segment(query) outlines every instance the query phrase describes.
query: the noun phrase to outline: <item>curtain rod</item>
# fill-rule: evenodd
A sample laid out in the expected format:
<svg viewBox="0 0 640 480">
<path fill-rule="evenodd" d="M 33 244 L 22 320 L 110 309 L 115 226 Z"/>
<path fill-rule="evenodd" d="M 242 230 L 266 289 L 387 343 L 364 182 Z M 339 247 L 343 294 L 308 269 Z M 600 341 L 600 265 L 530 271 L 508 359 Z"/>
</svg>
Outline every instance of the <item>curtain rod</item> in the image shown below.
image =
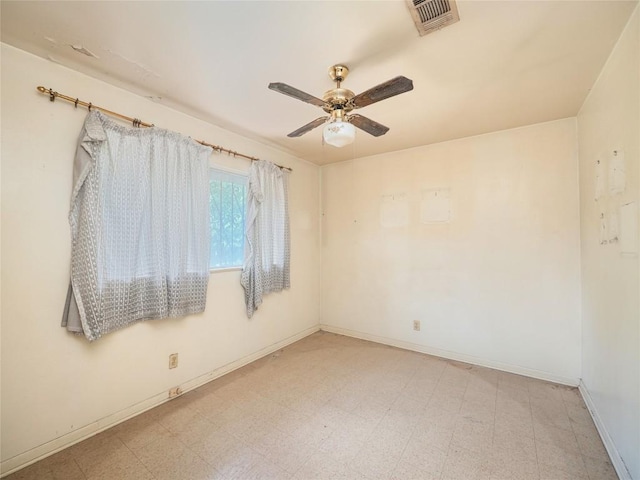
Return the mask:
<svg viewBox="0 0 640 480">
<path fill-rule="evenodd" d="M 154 127 L 155 125 L 144 122 L 140 119 L 129 117 L 119 113 L 94 105 L 90 102 L 88 103 L 72 97 L 53 91 L 51 88 L 47 89 L 42 86 L 38 86 L 37 90 L 41 93 L 49 96 L 50 101 L 54 102 L 56 98 L 59 98 L 74 104 L 76 108 L 80 105 L 88 108 L 89 112 L 93 109 L 99 110 L 104 113 L 132 123 L 136 127 Z M 211 147 L 213 150 L 221 153 L 224 152 L 235 157 L 241 157 L 253 161 L 258 161 L 259 158 L 250 156 L 216 145 L 200 140 L 195 140 L 200 144 Z M 275 164 L 278 167 L 285 170 L 292 171 L 291 168 Z"/>
</svg>

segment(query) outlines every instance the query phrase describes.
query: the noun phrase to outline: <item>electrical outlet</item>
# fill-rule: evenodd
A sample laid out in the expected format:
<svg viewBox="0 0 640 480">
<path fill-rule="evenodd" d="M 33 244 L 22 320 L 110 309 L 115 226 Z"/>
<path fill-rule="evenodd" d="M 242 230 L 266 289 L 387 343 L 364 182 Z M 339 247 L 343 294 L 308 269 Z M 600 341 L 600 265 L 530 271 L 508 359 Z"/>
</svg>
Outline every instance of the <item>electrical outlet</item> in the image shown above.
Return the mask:
<svg viewBox="0 0 640 480">
<path fill-rule="evenodd" d="M 174 387 L 169 390 L 169 398 L 173 398 L 182 394 L 183 393 L 181 388 L 179 387 Z"/>
<path fill-rule="evenodd" d="M 416 331 L 420 331 L 420 326 L 421 328 L 420 321 L 418 320 L 414 320 L 413 323 L 413 330 Z"/>
<path fill-rule="evenodd" d="M 178 353 L 174 353 L 169 355 L 169 369 L 173 369 L 178 367 Z"/>
</svg>

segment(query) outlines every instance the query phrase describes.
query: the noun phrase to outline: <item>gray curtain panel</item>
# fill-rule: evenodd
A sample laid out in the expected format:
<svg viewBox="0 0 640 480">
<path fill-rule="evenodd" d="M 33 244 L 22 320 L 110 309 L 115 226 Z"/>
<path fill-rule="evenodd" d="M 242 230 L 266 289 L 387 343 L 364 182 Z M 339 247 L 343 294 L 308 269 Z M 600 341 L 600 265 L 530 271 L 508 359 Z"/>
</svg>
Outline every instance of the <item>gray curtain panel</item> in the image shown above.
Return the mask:
<svg viewBox="0 0 640 480">
<path fill-rule="evenodd" d="M 289 172 L 279 168 L 271 162 L 261 160 L 253 162 L 250 170 L 247 206 L 245 259 L 241 276 L 241 283 L 244 288 L 247 315 L 250 319 L 254 312 L 262 302 L 262 297 L 270 292 L 279 291 L 290 287 L 290 239 L 288 201 L 288 192 Z"/>
<path fill-rule="evenodd" d="M 75 160 L 71 210 L 69 215 L 72 237 L 71 281 L 62 324 L 71 332 L 82 332 L 90 341 L 140 320 L 182 316 L 204 311 L 206 303 L 206 294 L 209 275 L 209 157 L 211 149 L 177 133 L 157 128 L 133 128 L 114 123 L 98 111 L 88 113 L 80 136 Z"/>
</svg>

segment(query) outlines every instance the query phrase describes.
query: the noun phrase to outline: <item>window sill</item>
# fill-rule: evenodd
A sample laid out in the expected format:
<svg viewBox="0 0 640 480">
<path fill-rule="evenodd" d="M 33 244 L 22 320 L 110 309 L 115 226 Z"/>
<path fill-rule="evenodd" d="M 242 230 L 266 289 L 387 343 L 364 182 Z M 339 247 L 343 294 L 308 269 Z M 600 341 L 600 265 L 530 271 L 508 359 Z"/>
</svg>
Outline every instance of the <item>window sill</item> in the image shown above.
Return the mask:
<svg viewBox="0 0 640 480">
<path fill-rule="evenodd" d="M 217 273 L 233 271 L 242 271 L 242 267 L 240 266 L 237 266 L 233 267 L 213 268 L 210 269 L 210 274 L 213 273 Z"/>
</svg>

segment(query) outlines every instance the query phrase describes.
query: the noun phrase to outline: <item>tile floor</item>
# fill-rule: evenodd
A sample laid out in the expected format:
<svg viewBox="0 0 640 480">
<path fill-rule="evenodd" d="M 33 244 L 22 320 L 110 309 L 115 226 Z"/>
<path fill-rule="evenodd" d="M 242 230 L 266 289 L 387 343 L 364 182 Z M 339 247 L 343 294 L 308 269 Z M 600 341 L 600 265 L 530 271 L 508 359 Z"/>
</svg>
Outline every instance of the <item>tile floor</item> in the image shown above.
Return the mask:
<svg viewBox="0 0 640 480">
<path fill-rule="evenodd" d="M 115 479 L 120 480 L 173 479 L 238 479 L 453 480 L 492 479 L 517 480 L 604 480 L 617 478 L 587 410 L 576 389 L 323 332 L 319 332 L 288 347 L 7 477 L 12 480 L 25 479 Z"/>
</svg>

